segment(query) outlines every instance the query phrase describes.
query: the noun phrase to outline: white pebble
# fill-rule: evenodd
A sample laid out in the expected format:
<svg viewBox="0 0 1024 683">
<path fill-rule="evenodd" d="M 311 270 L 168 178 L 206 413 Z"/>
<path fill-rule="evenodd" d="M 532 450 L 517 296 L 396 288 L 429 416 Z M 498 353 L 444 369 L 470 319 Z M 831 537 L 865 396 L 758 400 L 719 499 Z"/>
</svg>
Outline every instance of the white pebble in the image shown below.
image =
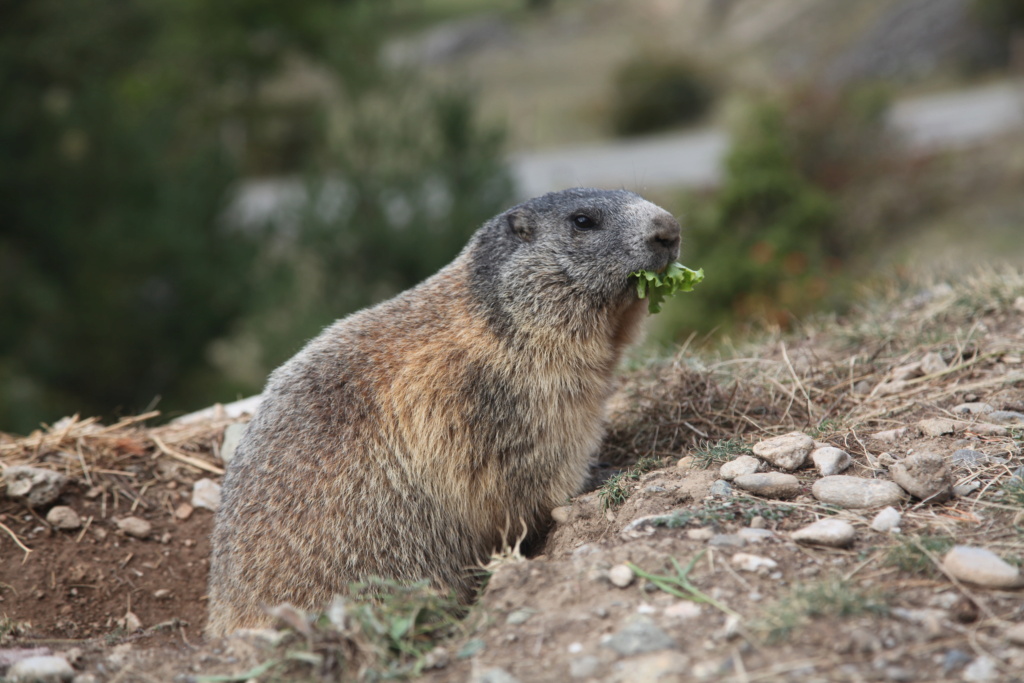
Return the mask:
<svg viewBox="0 0 1024 683">
<path fill-rule="evenodd" d="M 943 557 L 943 566 L 946 571 L 959 580 L 991 588 L 1015 588 L 1024 585 L 1024 579 L 1017 568 L 1001 559 L 998 555 L 984 548 L 965 546 L 955 546 Z"/>
<path fill-rule="evenodd" d="M 81 518 L 73 508 L 66 506 L 54 506 L 48 513 L 46 517 L 46 521 L 57 529 L 66 530 L 72 530 L 80 528 L 82 524 Z"/>
<path fill-rule="evenodd" d="M 74 671 L 68 662 L 62 657 L 45 655 L 25 658 L 14 663 L 8 670 L 6 680 L 17 682 L 35 683 L 39 681 L 70 681 L 74 675 Z"/>
<path fill-rule="evenodd" d="M 210 479 L 204 478 L 195 482 L 191 502 L 192 506 L 198 508 L 205 508 L 214 511 L 219 507 L 220 501 L 221 489 L 220 485 Z"/>
<path fill-rule="evenodd" d="M 834 519 L 822 519 L 792 533 L 792 539 L 798 542 L 839 548 L 849 546 L 855 540 L 856 532 L 852 525 L 842 520 Z"/>
<path fill-rule="evenodd" d="M 761 465 L 761 461 L 751 456 L 745 455 L 740 455 L 737 458 L 722 465 L 720 469 L 720 477 L 727 481 L 733 481 L 737 476 L 756 473 Z"/>
<path fill-rule="evenodd" d="M 130 516 L 119 520 L 115 523 L 121 531 L 126 535 L 142 539 L 148 538 L 152 530 L 152 526 L 149 521 L 136 517 Z"/>
<path fill-rule="evenodd" d="M 839 474 L 848 468 L 852 462 L 850 455 L 845 450 L 830 446 L 826 446 L 821 448 L 816 448 L 811 454 L 811 458 L 821 476 L 829 476 Z"/>
<path fill-rule="evenodd" d="M 871 523 L 870 528 L 875 531 L 882 533 L 899 531 L 899 526 L 901 522 L 901 513 L 893 507 L 889 506 L 878 512 L 875 516 Z"/>
<path fill-rule="evenodd" d="M 778 566 L 777 562 L 769 558 L 745 553 L 735 553 L 730 560 L 733 565 L 742 571 L 751 572 L 757 572 L 763 568 L 769 570 L 774 569 Z"/>
<path fill-rule="evenodd" d="M 635 575 L 632 569 L 623 564 L 612 566 L 608 573 L 609 579 L 612 584 L 620 588 L 626 588 L 633 582 Z"/>
<path fill-rule="evenodd" d="M 782 469 L 790 471 L 797 469 L 803 465 L 814 446 L 814 440 L 809 436 L 800 432 L 792 432 L 787 434 L 762 441 L 753 447 L 754 454 Z"/>
</svg>

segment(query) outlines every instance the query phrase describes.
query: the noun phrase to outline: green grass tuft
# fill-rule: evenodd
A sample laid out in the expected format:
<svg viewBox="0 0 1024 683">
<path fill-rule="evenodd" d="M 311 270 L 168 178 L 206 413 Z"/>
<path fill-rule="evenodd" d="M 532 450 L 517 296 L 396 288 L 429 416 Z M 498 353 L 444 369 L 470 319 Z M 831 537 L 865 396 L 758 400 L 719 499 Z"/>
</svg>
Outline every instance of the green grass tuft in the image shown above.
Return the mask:
<svg viewBox="0 0 1024 683">
<path fill-rule="evenodd" d="M 884 560 L 884 566 L 894 566 L 904 572 L 915 574 L 923 573 L 929 575 L 935 575 L 937 571 L 932 561 L 922 549 L 923 548 L 933 555 L 941 556 L 955 545 L 955 539 L 949 536 L 942 535 L 932 536 L 923 535 L 919 536 L 911 536 L 901 539 L 899 543 L 889 549 Z"/>
<path fill-rule="evenodd" d="M 631 492 L 629 484 L 639 479 L 641 475 L 658 468 L 662 466 L 662 461 L 658 458 L 644 457 L 631 467 L 608 478 L 599 491 L 599 497 L 602 501 L 603 509 L 615 508 L 621 505 L 628 499 Z"/>
<path fill-rule="evenodd" d="M 697 450 L 693 451 L 694 467 L 701 469 L 707 469 L 713 466 L 717 466 L 730 461 L 741 455 L 752 455 L 753 451 L 750 446 L 738 439 L 719 440 L 712 445 L 708 442 L 702 442 Z"/>
<path fill-rule="evenodd" d="M 852 582 L 833 577 L 819 582 L 795 586 L 790 593 L 765 608 L 764 616 L 752 623 L 753 630 L 761 634 L 768 643 L 777 643 L 787 638 L 792 632 L 809 624 L 818 618 L 840 619 L 868 614 L 885 615 L 889 610 L 886 598 L 881 592 L 864 590 Z"/>
</svg>

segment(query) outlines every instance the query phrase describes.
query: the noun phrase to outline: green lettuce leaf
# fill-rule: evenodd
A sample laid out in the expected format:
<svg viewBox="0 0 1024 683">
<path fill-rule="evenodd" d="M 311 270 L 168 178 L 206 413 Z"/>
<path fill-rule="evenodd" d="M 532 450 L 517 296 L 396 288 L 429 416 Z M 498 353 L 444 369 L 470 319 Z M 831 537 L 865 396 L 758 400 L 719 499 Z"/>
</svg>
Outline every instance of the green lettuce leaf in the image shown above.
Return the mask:
<svg viewBox="0 0 1024 683">
<path fill-rule="evenodd" d="M 677 262 L 668 265 L 661 273 L 643 270 L 632 272 L 629 277 L 636 279 L 637 292 L 639 299 L 648 298 L 648 304 L 649 312 L 653 314 L 660 312 L 663 301 L 679 292 L 688 292 L 693 290 L 694 286 L 704 279 L 703 269 L 693 270 Z"/>
</svg>

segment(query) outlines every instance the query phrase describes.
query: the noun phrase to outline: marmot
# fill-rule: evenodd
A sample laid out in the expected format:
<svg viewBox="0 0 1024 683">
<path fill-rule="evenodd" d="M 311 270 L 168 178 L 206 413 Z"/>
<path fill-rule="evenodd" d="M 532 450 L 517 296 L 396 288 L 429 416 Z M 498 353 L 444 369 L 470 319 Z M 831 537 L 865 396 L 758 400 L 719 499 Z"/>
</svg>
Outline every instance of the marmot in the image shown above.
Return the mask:
<svg viewBox="0 0 1024 683">
<path fill-rule="evenodd" d="M 480 567 L 525 525 L 533 532 L 547 525 L 552 510 L 580 491 L 603 434 L 604 407 L 619 359 L 637 331 L 648 302 L 639 299 L 628 274 L 639 269 L 661 270 L 678 256 L 681 225 L 666 211 L 631 192 L 571 189 L 529 200 L 484 223 L 453 262 L 419 285 L 390 300 L 334 323 L 270 376 L 262 401 L 228 466 L 212 539 L 207 634 L 217 637 L 239 628 L 267 625 L 265 607 L 287 602 L 304 609 L 321 609 L 352 582 L 378 576 L 410 581 L 424 578 L 471 601 Z"/>
</svg>

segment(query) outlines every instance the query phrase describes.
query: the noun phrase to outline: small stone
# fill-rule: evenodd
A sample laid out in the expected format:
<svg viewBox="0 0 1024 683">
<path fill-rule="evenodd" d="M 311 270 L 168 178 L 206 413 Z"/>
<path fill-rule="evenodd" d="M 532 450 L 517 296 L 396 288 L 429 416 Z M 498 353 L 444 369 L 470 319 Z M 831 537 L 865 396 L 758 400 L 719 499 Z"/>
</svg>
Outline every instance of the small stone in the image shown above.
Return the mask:
<svg viewBox="0 0 1024 683">
<path fill-rule="evenodd" d="M 702 611 L 700 606 L 693 602 L 684 600 L 672 604 L 665 608 L 663 614 L 667 617 L 683 620 L 699 617 Z"/>
<path fill-rule="evenodd" d="M 934 503 L 944 502 L 952 496 L 952 488 L 948 468 L 942 456 L 934 453 L 917 453 L 897 462 L 889 468 L 890 475 L 895 483 L 917 498 Z"/>
<path fill-rule="evenodd" d="M 423 665 L 423 669 L 443 669 L 450 663 L 450 655 L 447 649 L 441 646 L 436 646 L 424 656 Z"/>
<path fill-rule="evenodd" d="M 814 440 L 809 436 L 800 432 L 792 432 L 787 434 L 762 441 L 753 447 L 754 454 L 782 469 L 789 471 L 795 470 L 803 465 L 814 446 Z"/>
<path fill-rule="evenodd" d="M 248 422 L 233 423 L 225 429 L 219 455 L 221 459 L 225 464 L 229 463 L 234 456 L 239 443 L 248 426 Z"/>
<path fill-rule="evenodd" d="M 153 597 L 158 600 L 162 600 L 170 598 L 172 592 L 168 589 L 159 589 L 153 592 Z"/>
<path fill-rule="evenodd" d="M 702 528 L 690 529 L 686 529 L 686 536 L 691 540 L 704 541 L 708 541 L 715 535 L 713 530 L 711 528 L 703 527 Z"/>
<path fill-rule="evenodd" d="M 625 564 L 620 564 L 612 567 L 608 573 L 609 579 L 614 586 L 621 588 L 625 588 L 632 584 L 635 577 L 633 570 Z"/>
<path fill-rule="evenodd" d="M 760 528 L 747 527 L 745 528 L 741 528 L 736 534 L 747 542 L 758 543 L 772 538 L 776 535 L 771 530 Z"/>
<path fill-rule="evenodd" d="M 595 677 L 601 665 L 600 660 L 596 657 L 590 655 L 570 660 L 569 665 L 569 670 L 571 678 L 578 678 L 583 679 Z"/>
<path fill-rule="evenodd" d="M 184 521 L 190 518 L 194 510 L 193 506 L 191 504 L 183 502 L 174 510 L 174 517 L 180 521 Z"/>
<path fill-rule="evenodd" d="M 769 558 L 745 553 L 735 553 L 730 560 L 731 564 L 742 571 L 755 573 L 762 569 L 769 570 L 775 569 L 778 565 L 777 562 Z"/>
<path fill-rule="evenodd" d="M 617 683 L 645 683 L 677 681 L 687 679 L 684 675 L 689 673 L 690 660 L 686 655 L 675 651 L 662 651 L 637 656 L 615 663 L 613 667 L 617 670 L 618 675 L 605 679 Z"/>
<path fill-rule="evenodd" d="M 955 497 L 966 497 L 973 493 L 980 488 L 981 484 L 977 480 L 966 484 L 955 485 L 951 488 Z"/>
<path fill-rule="evenodd" d="M 1001 559 L 998 555 L 984 548 L 968 546 L 955 546 L 943 557 L 943 566 L 946 571 L 959 580 L 990 588 L 1016 588 L 1024 585 L 1024 579 L 1017 568 Z"/>
<path fill-rule="evenodd" d="M 554 522 L 558 524 L 564 524 L 568 522 L 570 518 L 572 507 L 567 505 L 568 506 L 562 506 L 552 509 L 551 515 Z"/>
<path fill-rule="evenodd" d="M 46 469 L 27 466 L 11 466 L 4 470 L 3 477 L 7 487 L 7 496 L 13 500 L 20 502 L 31 508 L 43 507 L 52 503 L 59 497 L 68 481 L 67 477 L 61 473 Z"/>
<path fill-rule="evenodd" d="M 752 517 L 749 523 L 749 528 L 760 529 L 764 529 L 767 523 L 765 518 L 761 515 L 757 515 Z"/>
<path fill-rule="evenodd" d="M 917 424 L 918 428 L 926 435 L 936 437 L 955 433 L 956 429 L 956 424 L 951 420 L 940 418 L 932 418 L 919 421 Z"/>
<path fill-rule="evenodd" d="M 119 529 L 126 535 L 141 539 L 145 539 L 151 534 L 152 528 L 151 523 L 143 519 L 132 516 L 120 519 L 116 523 Z"/>
<path fill-rule="evenodd" d="M 208 509 L 212 511 L 216 511 L 220 503 L 221 488 L 219 484 L 207 478 L 203 478 L 194 483 L 191 504 L 195 507 Z"/>
<path fill-rule="evenodd" d="M 939 373 L 949 368 L 940 354 L 935 352 L 932 352 L 925 355 L 921 361 L 921 370 L 926 375 L 931 375 Z"/>
<path fill-rule="evenodd" d="M 510 625 L 520 625 L 526 622 L 534 614 L 533 610 L 525 609 L 520 609 L 512 612 L 506 617 L 506 623 Z"/>
<path fill-rule="evenodd" d="M 677 463 L 677 467 L 680 469 L 691 469 L 694 461 L 695 460 L 693 456 L 683 456 Z"/>
<path fill-rule="evenodd" d="M 635 619 L 602 644 L 623 656 L 631 656 L 644 653 L 676 648 L 676 644 L 674 640 L 651 620 L 645 617 L 640 617 Z"/>
<path fill-rule="evenodd" d="M 74 676 L 74 671 L 69 663 L 62 657 L 50 655 L 29 657 L 15 662 L 8 670 L 6 680 L 15 683 L 54 683 L 71 680 Z"/>
<path fill-rule="evenodd" d="M 751 456 L 745 455 L 740 455 L 737 458 L 722 465 L 720 469 L 720 478 L 727 481 L 733 481 L 737 476 L 756 473 L 761 465 L 761 461 Z"/>
<path fill-rule="evenodd" d="M 907 497 L 903 489 L 893 482 L 884 480 L 868 479 L 844 475 L 834 475 L 817 480 L 812 487 L 812 493 L 819 501 L 847 508 L 874 508 L 895 505 Z"/>
<path fill-rule="evenodd" d="M 708 541 L 708 545 L 714 547 L 743 547 L 746 542 L 742 537 L 736 534 L 714 534 Z"/>
<path fill-rule="evenodd" d="M 504 669 L 495 667 L 486 670 L 478 677 L 473 679 L 475 683 L 519 683 L 520 680 Z"/>
<path fill-rule="evenodd" d="M 834 519 L 822 519 L 792 533 L 791 537 L 798 542 L 839 548 L 846 547 L 853 543 L 856 536 L 856 531 L 852 525 L 842 520 Z"/>
<path fill-rule="evenodd" d="M 737 477 L 733 482 L 735 486 L 754 494 L 770 498 L 786 499 L 795 497 L 801 493 L 800 481 L 793 475 L 779 472 L 767 472 L 765 473 L 744 474 Z"/>
<path fill-rule="evenodd" d="M 883 509 L 876 514 L 871 523 L 870 528 L 875 531 L 882 533 L 898 531 L 901 520 L 901 513 L 892 506 Z"/>
<path fill-rule="evenodd" d="M 126 632 L 133 633 L 142 629 L 141 620 L 132 612 L 128 612 L 119 622 Z"/>
<path fill-rule="evenodd" d="M 830 446 L 817 448 L 811 452 L 811 458 L 821 476 L 829 476 L 838 474 L 846 470 L 851 465 L 852 460 L 849 454 L 845 450 Z"/>
<path fill-rule="evenodd" d="M 886 443 L 893 443 L 897 441 L 908 432 L 908 428 L 904 427 L 877 432 L 871 435 L 873 439 Z"/>
<path fill-rule="evenodd" d="M 989 422 L 1001 425 L 1024 425 L 1024 413 L 1013 411 L 1005 411 L 1001 410 L 992 412 L 986 415 L 986 418 Z"/>
<path fill-rule="evenodd" d="M 729 482 L 721 479 L 714 481 L 709 490 L 709 495 L 717 497 L 728 497 L 732 495 L 732 488 Z"/>
<path fill-rule="evenodd" d="M 70 530 L 79 529 L 82 525 L 81 519 L 77 512 L 72 508 L 67 506 L 54 506 L 48 513 L 46 517 L 46 521 L 57 529 L 66 530 Z"/>
<path fill-rule="evenodd" d="M 972 683 L 984 683 L 990 681 L 995 681 L 999 675 L 995 662 L 990 658 L 986 656 L 980 656 L 963 669 L 962 676 L 962 680 Z"/>
<path fill-rule="evenodd" d="M 943 673 L 947 675 L 953 671 L 963 668 L 966 664 L 972 661 L 971 656 L 962 650 L 956 649 L 952 649 L 947 652 L 943 658 Z"/>
<path fill-rule="evenodd" d="M 978 423 L 971 425 L 970 430 L 975 434 L 981 436 L 1007 436 L 1010 434 L 1010 430 L 1006 427 L 989 423 Z"/>
<path fill-rule="evenodd" d="M 991 404 L 980 402 L 968 402 L 954 406 L 951 410 L 954 414 L 967 415 L 979 415 L 993 412 L 995 409 Z"/>
<path fill-rule="evenodd" d="M 954 452 L 951 459 L 954 466 L 959 465 L 971 468 L 976 468 L 985 466 L 991 464 L 1005 464 L 1008 460 L 999 457 L 991 456 L 983 452 L 971 449 L 959 449 Z"/>
<path fill-rule="evenodd" d="M 1005 639 L 1009 642 L 1020 646 L 1024 646 L 1024 623 L 1019 623 L 1007 629 L 1004 634 Z"/>
</svg>

